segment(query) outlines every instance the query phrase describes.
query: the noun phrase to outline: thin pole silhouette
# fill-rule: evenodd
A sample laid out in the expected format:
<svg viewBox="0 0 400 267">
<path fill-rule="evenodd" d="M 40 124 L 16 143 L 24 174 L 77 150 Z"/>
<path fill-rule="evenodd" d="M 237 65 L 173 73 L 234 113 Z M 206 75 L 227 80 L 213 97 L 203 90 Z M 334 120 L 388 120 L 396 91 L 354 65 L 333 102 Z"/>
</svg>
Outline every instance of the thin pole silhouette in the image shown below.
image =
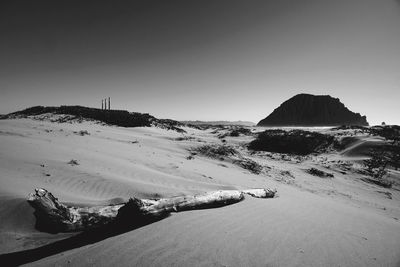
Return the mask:
<svg viewBox="0 0 400 267">
<path fill-rule="evenodd" d="M 110 111 L 110 97 L 108 97 L 108 108 Z"/>
</svg>

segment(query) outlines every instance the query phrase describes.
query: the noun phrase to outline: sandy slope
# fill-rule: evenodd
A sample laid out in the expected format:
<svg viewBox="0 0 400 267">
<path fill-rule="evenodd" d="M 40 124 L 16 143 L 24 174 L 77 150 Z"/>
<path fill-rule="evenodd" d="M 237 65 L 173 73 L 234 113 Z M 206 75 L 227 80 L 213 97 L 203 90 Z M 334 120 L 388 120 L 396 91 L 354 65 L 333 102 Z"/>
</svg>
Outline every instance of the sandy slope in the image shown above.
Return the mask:
<svg viewBox="0 0 400 267">
<path fill-rule="evenodd" d="M 363 138 L 354 138 L 354 142 L 353 142 L 341 152 L 341 155 L 348 157 L 354 157 L 362 159 L 368 158 L 368 154 L 369 150 L 373 149 L 373 148 L 381 145 L 384 144 L 383 138 L 377 137 L 367 137 Z"/>
<path fill-rule="evenodd" d="M 61 124 L 25 119 L 0 121 L 0 254 L 32 248 L 67 237 L 71 234 L 53 235 L 39 232 L 34 229 L 34 219 L 31 208 L 25 202 L 26 195 L 36 187 L 43 187 L 54 193 L 61 201 L 89 205 L 126 200 L 130 196 L 145 197 L 172 196 L 221 189 L 261 187 L 277 187 L 279 198 L 265 200 L 249 198 L 238 204 L 218 209 L 183 212 L 147 226 L 95 243 L 60 253 L 30 264 L 37 266 L 57 265 L 136 266 L 400 266 L 400 195 L 398 190 L 384 189 L 359 181 L 351 171 L 344 175 L 334 168 L 326 169 L 335 173 L 335 179 L 323 179 L 305 174 L 304 169 L 311 166 L 322 168 L 328 164 L 332 164 L 342 155 L 324 155 L 328 159 L 311 157 L 300 164 L 293 161 L 254 157 L 269 167 L 269 171 L 257 176 L 228 162 L 210 159 L 199 156 L 189 159 L 188 148 L 208 143 L 221 143 L 212 130 L 204 131 L 189 129 L 186 135 L 156 128 L 124 128 L 104 126 L 90 122 Z M 243 142 L 248 141 L 250 137 L 226 138 L 228 143 L 239 146 Z M 72 159 L 76 159 L 80 165 L 73 166 L 67 163 Z M 90 135 L 78 135 L 80 130 L 87 130 Z M 283 175 L 281 171 L 289 171 L 294 178 Z M 182 136 L 193 137 L 187 140 L 177 141 Z M 384 192 L 390 192 L 393 199 L 389 199 Z"/>
<path fill-rule="evenodd" d="M 270 201 L 255 199 L 248 199 L 236 205 L 219 209 L 196 211 L 178 214 L 159 222 L 81 249 L 77 249 L 37 262 L 35 266 L 55 264 L 64 265 L 68 263 L 79 266 L 90 264 L 101 266 L 121 265 L 126 266 L 326 266 L 373 266 L 379 264 L 385 266 L 395 266 L 399 259 L 398 251 L 400 235 L 397 222 L 353 207 L 349 207 L 319 198 L 308 193 L 291 190 L 283 190 L 281 197 Z"/>
</svg>

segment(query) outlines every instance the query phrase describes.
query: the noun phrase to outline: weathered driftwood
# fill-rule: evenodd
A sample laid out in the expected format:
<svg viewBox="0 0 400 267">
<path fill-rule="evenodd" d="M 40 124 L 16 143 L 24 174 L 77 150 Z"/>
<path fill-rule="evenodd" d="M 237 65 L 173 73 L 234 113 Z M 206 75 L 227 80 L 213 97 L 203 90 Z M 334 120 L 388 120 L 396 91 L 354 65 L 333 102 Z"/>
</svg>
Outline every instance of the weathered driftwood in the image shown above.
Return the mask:
<svg viewBox="0 0 400 267">
<path fill-rule="evenodd" d="M 34 193 L 29 194 L 28 199 L 29 204 L 35 209 L 36 223 L 36 227 L 37 229 L 49 232 L 63 232 L 78 231 L 106 224 L 112 221 L 117 217 L 118 210 L 125 204 L 104 206 L 86 207 L 68 207 L 60 202 L 49 192 L 45 189 L 38 188 L 40 189 L 35 189 Z"/>
<path fill-rule="evenodd" d="M 275 195 L 277 191 L 276 190 L 268 189 L 250 189 L 246 190 L 242 190 L 242 192 L 245 194 L 247 194 L 253 197 L 260 198 L 273 198 Z"/>
<path fill-rule="evenodd" d="M 131 198 L 127 203 L 115 205 L 90 207 L 68 207 L 60 202 L 51 193 L 44 189 L 35 189 L 35 192 L 29 195 L 28 201 L 35 210 L 36 222 L 37 229 L 49 232 L 66 232 L 87 230 L 114 222 L 131 224 L 138 223 L 148 220 L 153 220 L 167 215 L 171 212 L 218 207 L 236 203 L 244 199 L 244 193 L 259 198 L 273 198 L 277 190 L 264 189 L 234 190 L 223 190 L 196 195 L 157 199 L 143 199 Z"/>
</svg>

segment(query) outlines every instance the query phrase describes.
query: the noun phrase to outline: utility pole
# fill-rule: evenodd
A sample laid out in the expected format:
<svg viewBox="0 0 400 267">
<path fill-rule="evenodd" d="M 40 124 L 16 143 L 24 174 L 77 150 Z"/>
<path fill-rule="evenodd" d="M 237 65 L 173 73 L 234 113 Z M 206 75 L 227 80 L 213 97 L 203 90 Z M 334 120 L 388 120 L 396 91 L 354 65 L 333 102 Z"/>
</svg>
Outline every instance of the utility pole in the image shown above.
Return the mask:
<svg viewBox="0 0 400 267">
<path fill-rule="evenodd" d="M 104 106 L 105 104 L 104 108 L 106 111 L 107 107 L 107 103 L 105 98 L 104 100 Z"/>
<path fill-rule="evenodd" d="M 110 97 L 108 97 L 108 108 L 110 111 Z"/>
</svg>

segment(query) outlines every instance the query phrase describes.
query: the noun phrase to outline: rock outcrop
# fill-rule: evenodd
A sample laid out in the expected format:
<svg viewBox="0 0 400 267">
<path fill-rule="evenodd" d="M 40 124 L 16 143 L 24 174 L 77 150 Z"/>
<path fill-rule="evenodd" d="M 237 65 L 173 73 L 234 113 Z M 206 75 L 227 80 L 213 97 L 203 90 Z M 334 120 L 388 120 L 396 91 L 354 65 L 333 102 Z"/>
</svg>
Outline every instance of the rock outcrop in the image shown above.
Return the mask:
<svg viewBox="0 0 400 267">
<path fill-rule="evenodd" d="M 256 126 L 328 126 L 351 125 L 369 126 L 365 116 L 361 116 L 359 113 L 355 113 L 349 110 L 338 98 L 334 98 L 328 95 L 298 94 L 283 103 L 277 108 L 267 117 L 259 122 Z"/>
</svg>

